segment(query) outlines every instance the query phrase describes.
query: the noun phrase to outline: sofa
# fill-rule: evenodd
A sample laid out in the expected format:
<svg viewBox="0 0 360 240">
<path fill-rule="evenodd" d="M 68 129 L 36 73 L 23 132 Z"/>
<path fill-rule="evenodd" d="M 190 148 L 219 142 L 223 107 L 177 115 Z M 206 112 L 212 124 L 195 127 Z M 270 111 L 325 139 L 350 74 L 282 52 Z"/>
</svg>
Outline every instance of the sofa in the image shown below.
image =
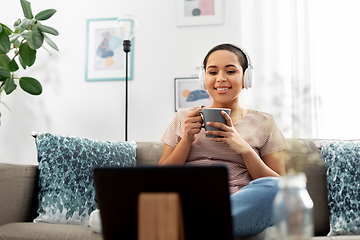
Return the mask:
<svg viewBox="0 0 360 240">
<path fill-rule="evenodd" d="M 0 163 L 0 240 L 33 239 L 49 239 L 53 240 L 62 239 L 83 239 L 98 240 L 102 239 L 102 235 L 93 232 L 90 227 L 84 226 L 65 224 L 37 223 L 32 222 L 37 216 L 37 201 L 39 174 L 38 165 L 30 165 L 10 164 Z M 303 167 L 303 172 L 305 172 L 307 179 L 307 189 L 314 203 L 313 211 L 314 229 L 314 239 L 360 239 L 360 236 L 353 235 L 349 235 L 330 237 L 326 237 L 330 230 L 329 223 L 329 214 L 326 173 L 321 153 L 319 147 L 318 140 L 310 139 L 292 139 L 287 139 L 290 147 L 286 152 L 286 158 L 291 161 L 295 159 L 311 159 Z M 138 166 L 145 165 L 156 165 L 161 155 L 163 143 L 159 142 L 137 142 L 136 155 L 136 163 Z M 290 164 L 286 164 L 288 169 Z"/>
</svg>

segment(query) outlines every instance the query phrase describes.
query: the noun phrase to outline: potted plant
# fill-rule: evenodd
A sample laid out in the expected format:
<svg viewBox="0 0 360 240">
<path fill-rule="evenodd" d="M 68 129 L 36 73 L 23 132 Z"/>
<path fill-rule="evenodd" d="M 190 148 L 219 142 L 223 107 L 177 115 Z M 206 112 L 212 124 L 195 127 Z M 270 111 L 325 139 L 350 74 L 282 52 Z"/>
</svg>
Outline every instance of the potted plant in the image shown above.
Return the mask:
<svg viewBox="0 0 360 240">
<path fill-rule="evenodd" d="M 1 100 L 1 95 L 4 91 L 8 95 L 12 93 L 19 85 L 26 92 L 33 95 L 40 95 L 42 92 L 42 85 L 37 79 L 26 76 L 19 77 L 14 74 L 19 70 L 19 63 L 23 69 L 30 67 L 35 63 L 37 50 L 41 47 L 45 48 L 48 51 L 43 45 L 45 41 L 49 46 L 58 51 L 58 48 L 48 35 L 49 34 L 56 36 L 59 34 L 57 30 L 51 27 L 42 24 L 42 22 L 52 17 L 56 13 L 56 9 L 49 9 L 41 11 L 34 17 L 31 8 L 30 2 L 24 0 L 20 0 L 25 19 L 19 19 L 13 24 L 14 31 L 0 22 L 0 104 L 4 105 L 8 108 Z M 1 118 L 1 111 L 0 113 L 0 120 Z"/>
</svg>

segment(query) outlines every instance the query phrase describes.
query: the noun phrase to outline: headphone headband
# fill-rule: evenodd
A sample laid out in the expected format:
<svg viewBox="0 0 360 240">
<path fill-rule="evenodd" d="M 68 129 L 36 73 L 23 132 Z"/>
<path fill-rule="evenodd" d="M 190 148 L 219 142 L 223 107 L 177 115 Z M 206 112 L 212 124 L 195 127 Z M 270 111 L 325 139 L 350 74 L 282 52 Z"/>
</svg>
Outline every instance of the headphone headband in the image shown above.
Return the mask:
<svg viewBox="0 0 360 240">
<path fill-rule="evenodd" d="M 242 52 L 245 57 L 247 61 L 247 65 L 248 65 L 246 69 L 245 70 L 249 68 L 253 69 L 253 66 L 249 55 L 246 51 L 241 48 L 242 47 L 236 46 L 231 44 L 233 47 L 238 49 Z"/>
</svg>

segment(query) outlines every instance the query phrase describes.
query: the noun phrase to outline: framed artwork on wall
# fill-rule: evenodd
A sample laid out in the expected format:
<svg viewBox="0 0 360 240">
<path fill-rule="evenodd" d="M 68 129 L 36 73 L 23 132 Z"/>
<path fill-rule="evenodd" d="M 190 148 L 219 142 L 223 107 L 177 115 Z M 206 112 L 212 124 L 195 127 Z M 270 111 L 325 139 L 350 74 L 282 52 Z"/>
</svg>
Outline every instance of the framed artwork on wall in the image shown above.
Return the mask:
<svg viewBox="0 0 360 240">
<path fill-rule="evenodd" d="M 87 19 L 86 51 L 85 81 L 110 81 L 125 80 L 126 76 L 126 55 L 123 49 L 123 41 L 117 33 L 116 35 L 116 22 L 117 18 L 110 18 L 106 19 Z M 128 64 L 128 80 L 133 80 L 133 50 L 128 55 L 129 59 Z M 132 40 L 131 44 L 133 49 L 134 44 Z"/>
<path fill-rule="evenodd" d="M 212 105 L 212 99 L 206 90 L 201 89 L 199 82 L 199 77 L 190 77 L 186 78 L 175 78 L 174 86 L 175 92 L 174 97 L 175 95 L 175 112 L 182 108 L 187 108 L 195 106 L 203 105 L 208 106 Z"/>
<path fill-rule="evenodd" d="M 177 0 L 177 25 L 180 26 L 208 25 L 219 24 L 223 24 L 223 0 Z"/>
</svg>

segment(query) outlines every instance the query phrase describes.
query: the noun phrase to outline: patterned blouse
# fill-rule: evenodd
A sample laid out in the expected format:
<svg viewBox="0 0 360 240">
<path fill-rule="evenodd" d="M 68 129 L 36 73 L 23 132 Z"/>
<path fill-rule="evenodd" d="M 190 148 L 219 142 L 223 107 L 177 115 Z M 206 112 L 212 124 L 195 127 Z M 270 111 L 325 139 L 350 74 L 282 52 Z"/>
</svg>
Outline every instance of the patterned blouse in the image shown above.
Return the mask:
<svg viewBox="0 0 360 240">
<path fill-rule="evenodd" d="M 226 144 L 212 141 L 207 137 L 203 128 L 200 133 L 196 135 L 196 139 L 192 144 L 186 163 L 188 165 L 225 165 L 228 169 L 230 193 L 233 194 L 245 186 L 249 184 L 252 179 L 241 155 L 237 153 Z M 286 150 L 287 146 L 286 141 L 271 115 L 265 113 L 252 110 L 248 110 L 243 119 L 237 122 L 233 123 L 234 127 L 243 138 L 255 151 L 261 158 L 275 152 Z M 177 113 L 161 139 L 161 141 L 170 146 L 175 148 L 184 135 L 185 128 L 184 124 L 185 116 L 190 112 L 200 107 L 191 107 L 193 108 L 180 109 Z"/>
</svg>

